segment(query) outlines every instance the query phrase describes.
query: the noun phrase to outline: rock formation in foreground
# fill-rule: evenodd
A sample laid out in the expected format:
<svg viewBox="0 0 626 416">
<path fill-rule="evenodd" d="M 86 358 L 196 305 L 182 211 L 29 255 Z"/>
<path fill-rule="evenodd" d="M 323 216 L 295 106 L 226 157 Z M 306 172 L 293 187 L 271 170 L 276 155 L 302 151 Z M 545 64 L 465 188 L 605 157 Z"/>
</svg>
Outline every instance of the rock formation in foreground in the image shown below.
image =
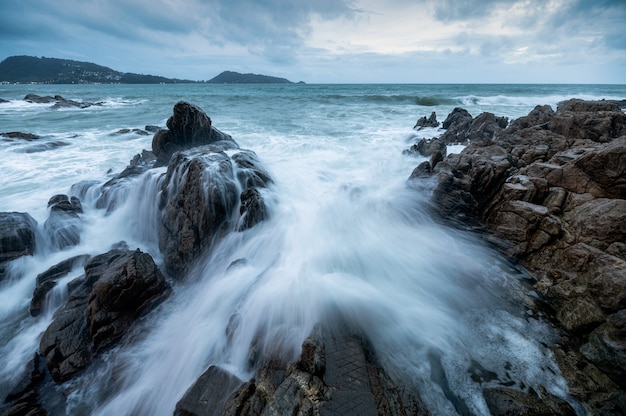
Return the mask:
<svg viewBox="0 0 626 416">
<path fill-rule="evenodd" d="M 438 162 L 425 162 L 416 168 L 408 182 L 413 186 L 431 190 L 434 207 L 441 217 L 458 226 L 483 227 L 492 235 L 489 239 L 505 253 L 515 258 L 536 277 L 535 288 L 544 298 L 547 311 L 561 331 L 562 343 L 553 346 L 554 353 L 574 397 L 584 403 L 591 414 L 618 414 L 626 411 L 626 246 L 626 114 L 614 103 L 602 101 L 589 102 L 573 99 L 560 104 L 555 112 L 550 106 L 538 106 L 526 116 L 513 121 L 508 125 L 493 114 L 485 113 L 473 118 L 464 110 L 456 108 L 443 125 L 449 129 L 438 140 L 470 143 L 460 154 L 453 154 Z"/>
</svg>

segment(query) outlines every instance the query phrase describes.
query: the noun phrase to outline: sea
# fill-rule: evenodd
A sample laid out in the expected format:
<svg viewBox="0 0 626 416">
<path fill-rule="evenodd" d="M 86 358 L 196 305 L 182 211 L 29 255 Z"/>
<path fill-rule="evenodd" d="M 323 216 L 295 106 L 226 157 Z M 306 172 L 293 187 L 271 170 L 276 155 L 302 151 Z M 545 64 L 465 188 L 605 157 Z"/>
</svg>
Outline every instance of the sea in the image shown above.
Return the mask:
<svg viewBox="0 0 626 416">
<path fill-rule="evenodd" d="M 414 142 L 442 134 L 440 128 L 413 129 L 417 119 L 435 112 L 440 123 L 457 106 L 476 116 L 485 111 L 513 119 L 528 114 L 537 104 L 555 106 L 567 99 L 626 99 L 626 85 L 538 85 L 418 84 L 338 85 L 284 84 L 219 85 L 202 83 L 157 85 L 0 85 L 0 127 L 0 131 L 37 134 L 37 140 L 0 138 L 0 212 L 28 212 L 42 229 L 48 214 L 47 201 L 56 194 L 76 195 L 75 184 L 87 181 L 103 184 L 122 171 L 136 154 L 151 148 L 152 134 L 144 134 L 146 126 L 164 126 L 177 101 L 187 101 L 206 111 L 216 128 L 231 135 L 241 148 L 253 150 L 275 182 L 262 192 L 270 218 L 247 231 L 230 233 L 204 258 L 200 258 L 183 281 L 170 280 L 174 294 L 140 321 L 126 341 L 97 357 L 92 365 L 73 379 L 54 388 L 65 400 L 54 403 L 54 413 L 73 415 L 170 415 L 189 386 L 211 365 L 217 365 L 246 381 L 253 376 L 249 352 L 259 337 L 266 340 L 260 354 L 280 354 L 296 360 L 302 343 L 317 324 L 331 326 L 339 322 L 366 337 L 384 370 L 395 380 L 416 388 L 433 414 L 490 414 L 482 392 L 487 388 L 506 386 L 526 391 L 547 392 L 570 402 L 581 415 L 585 410 L 572 398 L 548 347 L 558 340 L 558 333 L 526 305 L 534 296 L 531 275 L 493 249 L 476 232 L 444 224 L 432 214 L 429 186 L 413 187 L 406 180 L 424 158 L 403 154 Z M 42 236 L 34 255 L 11 261 L 7 280 L 0 282 L 0 399 L 4 397 L 26 372 L 26 365 L 38 350 L 40 337 L 68 296 L 66 283 L 82 275 L 80 268 L 67 275 L 48 296 L 43 314 L 31 318 L 29 308 L 37 274 L 76 254 L 102 254 L 121 241 L 151 254 L 159 266 L 163 261 L 157 242 L 159 181 L 166 169 L 162 167 L 128 179 L 113 211 L 96 208 L 94 195 L 83 196 L 81 243 L 74 247 L 54 251 Z M 23 101 L 26 94 L 52 95 L 97 106 L 60 108 Z M 236 259 L 246 259 L 243 267 L 227 267 Z M 448 147 L 448 153 L 461 152 L 463 145 Z M 235 315 L 239 323 L 234 330 L 228 326 Z"/>
</svg>

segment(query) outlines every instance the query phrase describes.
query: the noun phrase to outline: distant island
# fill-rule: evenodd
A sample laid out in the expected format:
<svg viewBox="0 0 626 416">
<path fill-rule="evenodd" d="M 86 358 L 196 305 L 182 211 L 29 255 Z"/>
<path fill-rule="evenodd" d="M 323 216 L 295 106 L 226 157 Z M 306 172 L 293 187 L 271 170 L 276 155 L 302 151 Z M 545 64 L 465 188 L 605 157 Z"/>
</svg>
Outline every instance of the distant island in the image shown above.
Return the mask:
<svg viewBox="0 0 626 416">
<path fill-rule="evenodd" d="M 293 82 L 284 78 L 255 74 L 251 73 L 243 74 L 231 71 L 225 71 L 208 81 L 206 83 L 233 84 L 293 84 Z M 299 83 L 303 83 L 301 80 Z"/>
<path fill-rule="evenodd" d="M 104 83 L 138 84 L 181 83 L 190 83 L 195 81 L 165 78 L 160 76 L 120 72 L 109 68 L 92 63 L 63 59 L 26 56 L 11 56 L 0 62 L 0 82 L 19 83 L 77 84 Z"/>
<path fill-rule="evenodd" d="M 203 82 L 197 81 L 167 78 L 161 76 L 119 72 L 107 67 L 88 62 L 84 62 L 65 59 L 25 56 L 11 56 L 0 62 L 0 82 L 7 83 L 73 84 L 117 83 L 122 84 L 161 84 L 192 83 Z M 244 84 L 261 83 L 265 84 L 286 83 L 293 84 L 293 82 L 283 78 L 248 73 L 244 74 L 230 71 L 225 71 L 205 83 L 226 84 Z"/>
</svg>

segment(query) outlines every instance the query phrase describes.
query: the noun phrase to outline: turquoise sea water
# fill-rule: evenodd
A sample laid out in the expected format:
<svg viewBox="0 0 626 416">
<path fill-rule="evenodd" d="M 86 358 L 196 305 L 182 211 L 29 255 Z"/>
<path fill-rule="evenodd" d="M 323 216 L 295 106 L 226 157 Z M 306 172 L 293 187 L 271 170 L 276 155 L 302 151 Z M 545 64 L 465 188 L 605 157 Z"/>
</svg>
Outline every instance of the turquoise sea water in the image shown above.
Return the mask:
<svg viewBox="0 0 626 416">
<path fill-rule="evenodd" d="M 473 361 L 498 375 L 496 382 L 547 390 L 571 401 L 545 344 L 555 337 L 547 327 L 506 302 L 524 275 L 472 235 L 441 226 L 428 215 L 428 195 L 406 187 L 406 179 L 422 159 L 402 155 L 402 151 L 420 138 L 441 134 L 437 129 L 412 130 L 417 119 L 434 111 L 441 122 L 454 107 L 465 107 L 474 117 L 484 111 L 513 118 L 527 114 L 536 105 L 556 105 L 567 98 L 626 99 L 626 85 L 232 85 L 188 84 L 184 85 L 0 85 L 0 120 L 0 133 L 18 131 L 43 136 L 34 141 L 0 139 L 0 211 L 28 212 L 42 225 L 48 215 L 46 203 L 54 194 L 70 192 L 72 184 L 86 180 L 106 181 L 126 166 L 135 154 L 151 147 L 152 136 L 131 131 L 150 125 L 164 126 L 176 101 L 186 100 L 202 108 L 211 118 L 215 127 L 231 135 L 242 147 L 255 151 L 276 182 L 264 194 L 270 210 L 270 220 L 244 233 L 232 233 L 216 250 L 216 254 L 200 262 L 192 271 L 189 284 L 174 283 L 174 296 L 145 322 L 140 342 L 114 349 L 76 381 L 59 387 L 67 396 L 67 414 L 140 415 L 171 415 L 177 400 L 210 364 L 220 365 L 246 380 L 253 372 L 246 364 L 251 343 L 260 332 L 293 355 L 316 323 L 346 320 L 368 336 L 389 373 L 417 387 L 435 414 L 454 414 L 455 409 L 441 386 L 431 379 L 427 355 L 436 349 L 452 390 L 474 414 L 487 414 L 481 384 L 474 382 L 467 371 Z M 150 253 L 160 263 L 154 228 L 160 168 L 127 183 L 127 195 L 112 214 L 97 209 L 92 200 L 84 199 L 84 229 L 79 246 L 62 252 L 40 250 L 35 256 L 15 261 L 11 280 L 0 285 L 0 396 L 9 391 L 38 347 L 38 338 L 67 294 L 60 290 L 48 313 L 33 319 L 27 313 L 36 275 L 72 254 L 100 254 L 120 240 Z M 86 108 L 52 109 L 50 104 L 30 104 L 21 100 L 26 94 L 57 95 L 73 100 L 100 104 Z M 234 314 L 242 321 L 233 343 L 226 342 L 225 329 Z M 239 257 L 249 259 L 246 267 L 226 272 L 228 264 Z"/>
</svg>

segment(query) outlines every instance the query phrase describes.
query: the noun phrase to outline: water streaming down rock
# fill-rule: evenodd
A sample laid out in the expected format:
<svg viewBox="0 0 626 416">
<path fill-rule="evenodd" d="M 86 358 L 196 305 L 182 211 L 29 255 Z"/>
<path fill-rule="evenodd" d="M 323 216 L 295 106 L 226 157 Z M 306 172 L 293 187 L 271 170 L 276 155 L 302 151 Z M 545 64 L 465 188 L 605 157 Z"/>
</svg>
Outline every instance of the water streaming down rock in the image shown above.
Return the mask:
<svg viewBox="0 0 626 416">
<path fill-rule="evenodd" d="M 156 168 L 121 177 L 115 183 L 118 189 L 102 207 L 109 214 L 96 220 L 112 229 L 106 244 L 116 242 L 115 231 L 161 247 L 165 269 L 175 278 L 173 295 L 154 313 L 143 317 L 131 331 L 132 336 L 92 358 L 96 361 L 63 386 L 69 394 L 66 413 L 165 415 L 174 412 L 176 404 L 203 373 L 226 380 L 237 395 L 219 400 L 231 411 L 239 406 L 279 412 L 287 409 L 316 414 L 349 414 L 362 408 L 344 408 L 353 400 L 367 404 L 366 413 L 384 408 L 411 409 L 415 412 L 488 414 L 501 386 L 539 391 L 544 399 L 551 395 L 568 399 L 567 389 L 546 348 L 537 340 L 548 341 L 555 335 L 535 317 L 524 316 L 519 301 L 525 291 L 521 283 L 526 274 L 505 262 L 471 235 L 445 228 L 432 220 L 425 196 L 397 183 L 368 180 L 328 180 L 335 172 L 323 172 L 308 161 L 298 178 L 280 178 L 270 187 L 271 178 L 252 152 L 206 144 L 174 154 L 167 169 Z M 83 199 L 93 203 L 106 187 L 88 186 Z M 341 373 L 339 363 L 355 365 L 354 373 Z M 201 115 L 203 129 L 211 127 Z M 87 226 L 86 237 L 97 228 Z M 347 381 L 357 374 L 355 386 Z M 487 398 L 482 391 L 495 389 Z M 254 375 L 257 381 L 244 384 Z"/>
</svg>

